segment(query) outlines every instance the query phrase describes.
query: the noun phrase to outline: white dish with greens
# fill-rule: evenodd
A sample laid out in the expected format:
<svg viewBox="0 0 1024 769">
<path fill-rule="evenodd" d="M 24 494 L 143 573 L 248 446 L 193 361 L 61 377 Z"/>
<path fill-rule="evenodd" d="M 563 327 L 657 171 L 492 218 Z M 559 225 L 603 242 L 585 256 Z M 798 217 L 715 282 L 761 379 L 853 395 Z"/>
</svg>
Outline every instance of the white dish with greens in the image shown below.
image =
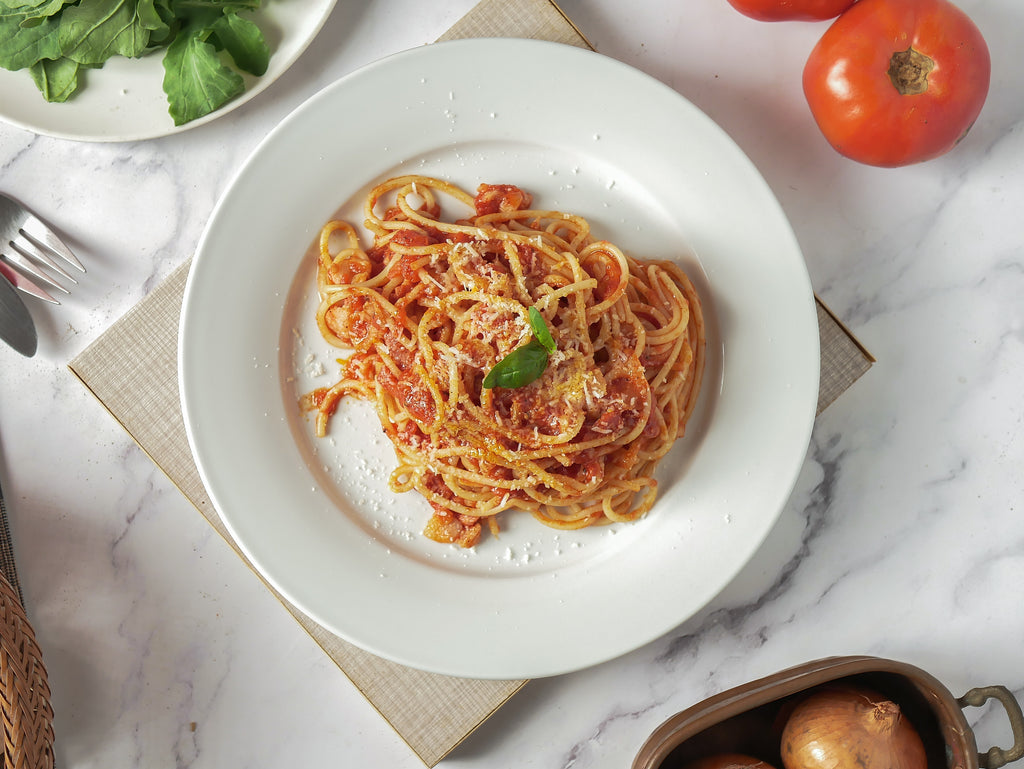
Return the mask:
<svg viewBox="0 0 1024 769">
<path fill-rule="evenodd" d="M 155 138 L 203 124 L 248 101 L 280 76 L 300 56 L 322 27 L 337 0 L 305 0 L 299 3 L 276 0 L 0 0 L 0 119 L 43 135 L 87 141 L 122 141 Z"/>
</svg>

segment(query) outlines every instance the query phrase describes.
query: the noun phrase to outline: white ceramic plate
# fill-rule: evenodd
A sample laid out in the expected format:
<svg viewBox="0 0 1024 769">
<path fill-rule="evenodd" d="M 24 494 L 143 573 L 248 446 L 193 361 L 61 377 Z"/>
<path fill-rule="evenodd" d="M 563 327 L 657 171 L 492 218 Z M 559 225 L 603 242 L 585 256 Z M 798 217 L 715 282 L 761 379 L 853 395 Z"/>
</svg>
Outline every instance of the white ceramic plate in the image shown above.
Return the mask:
<svg viewBox="0 0 1024 769">
<path fill-rule="evenodd" d="M 74 140 L 106 142 L 144 140 L 181 132 L 209 122 L 242 105 L 264 90 L 287 70 L 308 46 L 323 26 L 337 0 L 266 0 L 262 8 L 250 16 L 262 29 L 272 52 L 267 72 L 259 78 L 242 72 L 246 85 L 245 92 L 215 112 L 177 127 L 168 113 L 166 96 L 162 89 L 164 48 L 140 59 L 112 58 L 101 69 L 88 71 L 83 75 L 84 87 L 66 103 L 49 103 L 44 100 L 27 71 L 11 72 L 0 68 L 0 119 L 39 134 Z"/>
<path fill-rule="evenodd" d="M 284 596 L 326 628 L 371 652 L 411 666 L 451 675 L 482 678 L 529 678 L 572 671 L 621 655 L 669 631 L 709 602 L 750 558 L 778 517 L 804 460 L 816 404 L 819 359 L 816 314 L 808 276 L 794 236 L 772 193 L 746 157 L 714 123 L 668 87 L 614 60 L 587 51 L 538 41 L 472 40 L 430 45 L 376 62 L 326 88 L 273 130 L 243 167 L 212 215 L 188 278 L 180 334 L 180 384 L 187 431 L 200 472 L 216 508 L 248 557 Z M 487 538 L 471 552 L 431 542 L 419 535 L 430 511 L 418 494 L 392 495 L 385 482 L 395 459 L 368 403 L 348 403 L 336 417 L 331 437 L 318 441 L 295 403 L 301 393 L 332 381 L 338 354 L 320 341 L 312 319 L 315 304 L 314 261 L 304 254 L 322 226 L 339 208 L 357 224 L 364 193 L 378 180 L 409 171 L 444 177 L 473 190 L 481 181 L 519 184 L 535 195 L 535 204 L 583 214 L 598 233 L 638 256 L 678 258 L 694 278 L 709 318 L 709 367 L 698 410 L 685 437 L 661 464 L 661 497 L 647 518 L 634 524 L 565 533 L 547 529 L 525 514 L 505 514 L 501 539 Z"/>
</svg>

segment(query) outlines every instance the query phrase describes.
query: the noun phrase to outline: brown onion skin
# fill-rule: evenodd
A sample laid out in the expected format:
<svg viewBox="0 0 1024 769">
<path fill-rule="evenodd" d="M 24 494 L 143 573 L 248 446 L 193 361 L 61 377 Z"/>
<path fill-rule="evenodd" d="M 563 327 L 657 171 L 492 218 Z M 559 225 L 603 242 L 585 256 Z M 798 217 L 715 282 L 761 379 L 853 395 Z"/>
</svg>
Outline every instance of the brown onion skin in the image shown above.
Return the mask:
<svg viewBox="0 0 1024 769">
<path fill-rule="evenodd" d="M 850 686 L 836 686 L 821 689 L 800 702 L 792 712 L 784 727 L 781 739 L 782 762 L 785 769 L 928 769 L 924 745 L 917 732 L 892 701 L 871 690 Z"/>
<path fill-rule="evenodd" d="M 757 758 L 742 753 L 723 753 L 705 757 L 687 765 L 686 769 L 776 769 L 772 765 Z"/>
</svg>

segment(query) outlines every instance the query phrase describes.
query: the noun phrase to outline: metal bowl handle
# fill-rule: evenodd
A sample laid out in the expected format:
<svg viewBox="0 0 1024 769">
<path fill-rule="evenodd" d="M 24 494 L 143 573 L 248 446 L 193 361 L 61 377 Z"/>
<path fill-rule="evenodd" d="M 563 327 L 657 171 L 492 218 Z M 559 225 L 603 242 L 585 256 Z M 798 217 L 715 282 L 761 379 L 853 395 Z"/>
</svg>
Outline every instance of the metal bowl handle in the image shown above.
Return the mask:
<svg viewBox="0 0 1024 769">
<path fill-rule="evenodd" d="M 980 707 L 990 699 L 997 699 L 1003 706 L 1010 722 L 1015 744 L 1008 751 L 994 746 L 983 754 L 979 754 L 979 766 L 983 769 L 997 769 L 1024 756 L 1024 714 L 1019 703 L 1011 692 L 1004 685 L 973 688 L 956 701 L 962 709 L 967 706 Z"/>
</svg>

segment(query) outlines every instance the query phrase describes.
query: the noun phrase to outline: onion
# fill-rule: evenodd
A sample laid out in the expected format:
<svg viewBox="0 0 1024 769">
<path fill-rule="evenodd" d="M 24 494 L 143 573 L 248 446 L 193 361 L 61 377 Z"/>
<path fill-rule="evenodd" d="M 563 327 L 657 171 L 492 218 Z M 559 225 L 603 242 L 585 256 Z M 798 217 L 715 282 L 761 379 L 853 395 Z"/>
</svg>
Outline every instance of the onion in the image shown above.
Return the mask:
<svg viewBox="0 0 1024 769">
<path fill-rule="evenodd" d="M 854 686 L 835 686 L 821 689 L 798 704 L 787 721 L 781 737 L 781 756 L 785 769 L 927 769 L 927 760 L 922 740 L 914 728 L 902 715 L 897 704 L 874 692 Z"/>
<path fill-rule="evenodd" d="M 686 769 L 775 769 L 772 765 L 761 760 L 745 754 L 735 753 L 723 753 L 705 757 L 688 765 Z"/>
</svg>

